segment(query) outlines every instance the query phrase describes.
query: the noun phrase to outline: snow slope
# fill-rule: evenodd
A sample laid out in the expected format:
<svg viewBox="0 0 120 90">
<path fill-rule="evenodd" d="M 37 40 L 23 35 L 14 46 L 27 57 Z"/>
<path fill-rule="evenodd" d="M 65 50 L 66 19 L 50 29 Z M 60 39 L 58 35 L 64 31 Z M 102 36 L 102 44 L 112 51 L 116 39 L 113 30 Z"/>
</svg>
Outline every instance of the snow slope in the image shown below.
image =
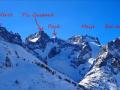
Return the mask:
<svg viewBox="0 0 120 90">
<path fill-rule="evenodd" d="M 70 38 L 66 41 L 56 38 L 53 39 L 48 36 L 44 31 L 33 34 L 26 38 L 26 42 L 24 43 L 23 43 L 19 34 L 15 34 L 11 32 L 8 32 L 4 27 L 0 27 L 0 90 L 88 90 L 120 90 L 120 38 L 117 38 L 117 39 L 110 42 L 106 45 L 105 46 L 101 46 L 99 41 L 98 38 L 92 37 L 87 35 L 85 36 L 74 36 Z"/>
<path fill-rule="evenodd" d="M 104 46 L 102 51 L 100 55 L 98 56 L 94 65 L 92 68 L 86 75 L 82 81 L 80 81 L 80 85 L 82 85 L 86 87 L 87 89 L 96 90 L 120 90 L 120 85 L 119 87 L 120 83 L 120 40 L 118 37 L 117 39 L 108 43 L 108 45 Z"/>
<path fill-rule="evenodd" d="M 18 45 L 11 43 L 5 42 L 7 41 L 0 40 L 0 90 L 82 90 L 82 87 L 75 82 L 70 79 L 67 77 L 50 68 L 46 65 L 44 64 L 34 56 L 26 51 L 25 49 Z"/>
<path fill-rule="evenodd" d="M 94 61 L 97 56 L 98 55 L 101 48 L 101 46 L 98 39 L 88 36 L 74 36 L 70 38 L 66 41 L 62 40 L 58 38 L 55 39 L 55 42 L 53 42 L 53 39 L 48 36 L 47 35 L 45 32 L 41 32 L 43 33 L 38 33 L 37 35 L 41 36 L 37 42 L 31 42 L 31 40 L 28 40 L 32 38 L 32 37 L 37 38 L 39 37 L 36 37 L 36 34 L 31 34 L 33 35 L 28 36 L 26 40 L 26 46 L 31 52 L 33 54 L 39 58 L 44 62 L 49 65 L 49 66 L 62 73 L 66 75 L 74 80 L 78 82 L 83 79 L 84 76 L 89 70 L 93 64 Z M 43 48 L 40 46 L 44 46 Z"/>
</svg>

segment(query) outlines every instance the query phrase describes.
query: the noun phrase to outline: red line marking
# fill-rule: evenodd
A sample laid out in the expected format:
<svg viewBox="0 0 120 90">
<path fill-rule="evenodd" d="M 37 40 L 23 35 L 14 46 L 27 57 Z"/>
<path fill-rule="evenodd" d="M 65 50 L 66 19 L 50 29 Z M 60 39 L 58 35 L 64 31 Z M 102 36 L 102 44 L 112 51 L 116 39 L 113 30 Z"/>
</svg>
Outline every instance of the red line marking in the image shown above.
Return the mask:
<svg viewBox="0 0 120 90">
<path fill-rule="evenodd" d="M 40 27 L 39 23 L 36 18 L 35 16 L 34 19 L 38 28 L 39 31 L 43 31 L 43 27 Z"/>
<path fill-rule="evenodd" d="M 55 36 L 58 34 L 55 32 L 55 29 L 52 34 Z"/>
</svg>

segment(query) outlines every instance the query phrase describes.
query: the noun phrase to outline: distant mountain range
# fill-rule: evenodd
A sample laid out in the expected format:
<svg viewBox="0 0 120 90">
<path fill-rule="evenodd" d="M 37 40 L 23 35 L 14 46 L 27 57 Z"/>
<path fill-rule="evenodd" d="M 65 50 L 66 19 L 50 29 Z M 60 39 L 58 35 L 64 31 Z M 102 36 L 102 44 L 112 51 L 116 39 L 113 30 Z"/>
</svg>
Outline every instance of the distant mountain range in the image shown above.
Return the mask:
<svg viewBox="0 0 120 90">
<path fill-rule="evenodd" d="M 80 35 L 73 36 L 67 40 L 63 40 L 57 37 L 56 38 L 52 38 L 50 37 L 43 31 L 30 35 L 26 38 L 25 42 L 22 41 L 21 36 L 17 33 L 10 32 L 5 29 L 5 27 L 0 27 L 0 77 L 1 81 L 0 82 L 0 86 L 1 90 L 55 90 L 87 90 L 85 89 L 92 90 L 120 90 L 119 83 L 120 85 L 120 38 L 117 38 L 117 39 L 110 42 L 109 41 L 107 45 L 102 45 L 100 42 L 98 38 L 89 36 L 88 35 L 82 36 L 78 36 Z"/>
</svg>

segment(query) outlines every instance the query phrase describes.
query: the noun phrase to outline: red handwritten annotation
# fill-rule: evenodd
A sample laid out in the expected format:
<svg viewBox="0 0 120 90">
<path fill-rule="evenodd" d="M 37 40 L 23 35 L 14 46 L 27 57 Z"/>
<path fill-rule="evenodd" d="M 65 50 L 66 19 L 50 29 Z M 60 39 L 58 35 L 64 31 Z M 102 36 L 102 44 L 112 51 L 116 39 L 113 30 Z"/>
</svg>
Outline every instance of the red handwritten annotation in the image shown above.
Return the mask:
<svg viewBox="0 0 120 90">
<path fill-rule="evenodd" d="M 51 17 L 55 16 L 54 13 L 34 13 L 22 12 L 20 15 L 24 17 Z M 11 13 L 7 12 L 0 12 L 0 17 L 11 17 L 16 16 L 16 14 L 9 12 Z M 96 27 L 96 25 L 84 24 L 80 25 L 80 28 L 87 29 L 95 29 Z M 107 29 L 111 29 L 109 28 L 114 29 L 120 29 L 120 25 L 117 25 L 105 24 L 103 27 Z M 60 28 L 60 26 L 58 25 L 53 24 L 55 25 L 51 24 L 50 24 L 49 23 L 48 28 L 55 29 Z"/>
<path fill-rule="evenodd" d="M 20 13 L 21 16 L 26 17 L 53 17 L 55 15 L 52 13 L 33 13 L 24 12 Z M 17 15 L 13 13 L 4 12 L 0 12 L 0 17 L 12 17 Z"/>
<path fill-rule="evenodd" d="M 83 24 L 80 26 L 81 28 L 92 29 L 96 28 L 96 26 L 95 25 L 91 25 Z"/>
<path fill-rule="evenodd" d="M 1 12 L 0 15 L 0 17 L 13 17 L 15 15 L 12 13 L 7 13 Z"/>
<path fill-rule="evenodd" d="M 116 25 L 106 24 L 102 27 L 104 28 L 109 29 L 120 29 L 120 25 Z M 93 29 L 97 28 L 95 25 L 83 24 L 79 27 L 85 29 Z"/>
<path fill-rule="evenodd" d="M 24 11 L 21 15 L 25 17 L 31 17 L 29 16 L 38 17 L 53 17 L 55 15 L 52 13 L 32 13 L 32 14 L 25 12 Z"/>
<path fill-rule="evenodd" d="M 120 28 L 120 25 L 115 25 L 107 24 L 106 23 L 105 28 L 109 29 L 110 28 Z"/>
<path fill-rule="evenodd" d="M 60 28 L 60 25 L 58 24 L 50 24 L 49 23 L 48 28 L 55 29 Z"/>
</svg>

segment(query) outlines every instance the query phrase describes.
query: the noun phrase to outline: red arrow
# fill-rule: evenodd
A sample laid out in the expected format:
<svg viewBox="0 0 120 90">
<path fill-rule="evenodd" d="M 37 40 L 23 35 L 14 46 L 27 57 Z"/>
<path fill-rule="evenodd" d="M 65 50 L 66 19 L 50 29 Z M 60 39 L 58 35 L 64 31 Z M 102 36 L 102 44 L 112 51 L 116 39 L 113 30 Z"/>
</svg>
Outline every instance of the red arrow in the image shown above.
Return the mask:
<svg viewBox="0 0 120 90">
<path fill-rule="evenodd" d="M 55 31 L 55 28 L 52 34 L 55 38 L 57 34 Z"/>
<path fill-rule="evenodd" d="M 34 19 L 38 28 L 39 31 L 43 31 L 43 27 L 40 27 L 40 26 L 35 16 Z"/>
</svg>

